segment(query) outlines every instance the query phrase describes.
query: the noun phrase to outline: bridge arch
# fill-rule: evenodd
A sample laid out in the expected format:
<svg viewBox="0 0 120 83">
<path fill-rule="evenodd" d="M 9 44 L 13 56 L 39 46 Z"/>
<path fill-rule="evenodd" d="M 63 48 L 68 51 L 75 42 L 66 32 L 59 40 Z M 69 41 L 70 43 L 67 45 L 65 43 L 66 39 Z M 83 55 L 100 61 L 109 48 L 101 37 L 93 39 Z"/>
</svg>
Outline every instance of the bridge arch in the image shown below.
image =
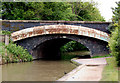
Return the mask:
<svg viewBox="0 0 120 83">
<path fill-rule="evenodd" d="M 107 42 L 104 42 L 104 41 L 93 38 L 85 37 L 87 36 L 82 36 L 71 34 L 51 34 L 47 35 L 41 35 L 33 37 L 26 38 L 18 41 L 16 41 L 18 45 L 20 45 L 27 49 L 28 49 L 29 53 L 31 53 L 35 59 L 40 58 L 39 54 L 38 56 L 35 56 L 37 52 L 38 52 L 42 51 L 41 52 L 45 51 L 47 52 L 45 49 L 48 47 L 53 47 L 51 48 L 46 49 L 51 51 L 48 51 L 52 56 L 52 54 L 53 52 L 53 55 L 55 55 L 55 51 L 57 53 L 59 53 L 59 50 L 60 46 L 61 46 L 68 42 L 72 40 L 75 41 L 76 41 L 82 44 L 88 48 L 91 53 L 90 56 L 102 55 L 103 54 L 108 54 L 108 49 L 106 48 L 107 44 Z M 52 42 L 52 43 L 49 42 L 53 41 Z M 51 46 L 46 46 L 49 45 Z M 40 50 L 35 50 L 38 49 Z M 53 56 L 54 57 L 56 56 Z"/>
<path fill-rule="evenodd" d="M 39 43 L 41 44 L 37 45 L 33 50 L 32 48 L 32 52 L 33 58 L 47 58 L 51 59 L 49 58 L 55 59 L 53 58 L 57 59 L 58 58 L 59 59 L 61 57 L 60 48 L 66 44 L 67 43 L 71 41 L 75 41 L 81 43 L 83 45 L 91 52 L 90 50 L 91 50 L 89 46 L 88 46 L 84 43 L 81 41 L 80 41 L 76 38 L 75 37 L 71 38 L 70 36 L 66 35 L 60 35 L 56 37 L 52 35 L 49 36 L 52 36 L 47 39 L 45 39 L 41 42 Z"/>
</svg>

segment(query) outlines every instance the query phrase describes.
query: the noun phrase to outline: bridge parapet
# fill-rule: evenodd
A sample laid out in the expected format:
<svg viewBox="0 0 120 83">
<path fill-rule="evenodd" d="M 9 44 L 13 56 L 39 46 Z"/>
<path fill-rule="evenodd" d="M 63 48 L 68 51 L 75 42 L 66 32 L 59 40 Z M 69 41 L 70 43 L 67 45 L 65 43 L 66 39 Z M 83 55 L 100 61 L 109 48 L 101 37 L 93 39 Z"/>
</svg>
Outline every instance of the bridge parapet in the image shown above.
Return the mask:
<svg viewBox="0 0 120 83">
<path fill-rule="evenodd" d="M 81 26 L 67 25 L 47 25 L 45 26 L 40 26 L 29 28 L 14 32 L 11 34 L 13 42 L 14 41 L 16 41 L 31 37 L 37 36 L 39 35 L 54 34 L 72 34 L 86 36 L 91 37 L 102 40 L 108 42 L 109 40 L 109 34 L 102 31 L 101 31 L 94 29 L 86 27 Z"/>
<path fill-rule="evenodd" d="M 36 20 L 2 20 L 2 30 L 4 30 L 15 31 L 13 32 L 28 28 L 33 27 L 41 26 L 48 25 L 59 25 L 57 24 L 71 25 L 80 26 L 87 27 L 99 30 L 105 32 L 109 33 L 108 28 L 108 27 L 111 22 L 103 22 L 89 21 L 50 21 Z"/>
</svg>

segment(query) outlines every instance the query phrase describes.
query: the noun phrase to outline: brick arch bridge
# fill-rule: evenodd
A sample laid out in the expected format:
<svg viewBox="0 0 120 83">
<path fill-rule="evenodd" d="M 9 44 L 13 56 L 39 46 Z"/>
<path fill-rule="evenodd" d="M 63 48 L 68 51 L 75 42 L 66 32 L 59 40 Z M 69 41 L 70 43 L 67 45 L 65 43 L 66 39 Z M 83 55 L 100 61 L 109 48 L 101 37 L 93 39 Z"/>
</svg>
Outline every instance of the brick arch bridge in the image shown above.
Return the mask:
<svg viewBox="0 0 120 83">
<path fill-rule="evenodd" d="M 60 56 L 60 47 L 67 43 L 68 42 L 72 40 L 76 41 L 82 44 L 88 48 L 91 53 L 90 56 L 94 56 L 99 55 L 99 56 L 110 53 L 106 46 L 108 45 L 109 38 L 109 34 L 108 27 L 110 23 L 106 22 L 93 22 L 75 21 L 3 21 L 4 25 L 5 24 L 5 23 L 10 25 L 10 26 L 5 28 L 8 29 L 10 27 L 15 26 L 15 24 L 19 24 L 19 30 L 12 33 L 11 36 L 13 41 L 27 49 L 28 49 L 29 53 L 31 53 L 35 59 L 38 58 L 47 57 L 45 58 L 56 57 Z M 25 27 L 22 30 L 20 24 L 24 25 L 24 26 L 28 25 L 29 26 L 31 25 L 31 27 Z M 37 26 L 36 23 L 39 23 Z M 4 27 L 6 26 L 2 26 Z"/>
</svg>

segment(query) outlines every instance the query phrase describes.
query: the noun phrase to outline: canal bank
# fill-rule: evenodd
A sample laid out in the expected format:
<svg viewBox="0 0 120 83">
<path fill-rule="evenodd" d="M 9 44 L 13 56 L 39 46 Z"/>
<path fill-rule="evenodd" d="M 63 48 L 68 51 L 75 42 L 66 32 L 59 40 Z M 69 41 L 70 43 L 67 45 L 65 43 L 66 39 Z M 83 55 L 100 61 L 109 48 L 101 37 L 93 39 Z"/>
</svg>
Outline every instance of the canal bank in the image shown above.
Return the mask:
<svg viewBox="0 0 120 83">
<path fill-rule="evenodd" d="M 102 72 L 104 68 L 104 67 L 107 63 L 105 59 L 106 58 L 97 58 L 93 59 L 72 59 L 71 61 L 76 64 L 77 62 L 77 66 L 79 64 L 83 64 L 79 66 L 73 70 L 72 71 L 56 81 L 100 81 L 100 80 L 102 77 Z"/>
</svg>

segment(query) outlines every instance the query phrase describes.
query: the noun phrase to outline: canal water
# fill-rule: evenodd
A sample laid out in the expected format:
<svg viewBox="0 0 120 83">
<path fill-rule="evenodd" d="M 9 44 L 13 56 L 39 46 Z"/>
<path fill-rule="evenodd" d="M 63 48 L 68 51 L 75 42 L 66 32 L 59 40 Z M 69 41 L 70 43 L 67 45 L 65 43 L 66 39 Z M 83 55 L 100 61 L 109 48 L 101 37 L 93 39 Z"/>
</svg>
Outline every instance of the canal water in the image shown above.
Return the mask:
<svg viewBox="0 0 120 83">
<path fill-rule="evenodd" d="M 38 60 L 36 61 L 31 62 L 19 63 L 14 63 L 6 64 L 2 66 L 2 80 L 5 81 L 53 81 L 57 80 L 63 76 L 66 74 L 64 73 L 67 73 L 71 71 L 75 68 L 77 67 L 77 66 L 73 64 L 69 61 L 55 60 Z"/>
</svg>

